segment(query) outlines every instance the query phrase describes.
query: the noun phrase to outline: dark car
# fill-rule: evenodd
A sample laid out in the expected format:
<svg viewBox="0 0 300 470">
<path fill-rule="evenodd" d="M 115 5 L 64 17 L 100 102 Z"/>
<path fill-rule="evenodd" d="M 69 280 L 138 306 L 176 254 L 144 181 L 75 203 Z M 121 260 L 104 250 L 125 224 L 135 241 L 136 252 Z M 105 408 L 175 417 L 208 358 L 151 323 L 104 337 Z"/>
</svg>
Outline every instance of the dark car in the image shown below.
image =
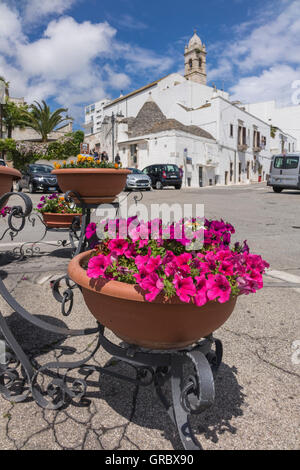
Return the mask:
<svg viewBox="0 0 300 470">
<path fill-rule="evenodd" d="M 50 192 L 55 192 L 60 191 L 57 180 L 56 176 L 51 174 L 53 168 L 51 165 L 41 164 L 30 164 L 22 173 L 22 177 L 17 183 L 17 191 L 21 191 L 24 189 L 28 189 L 31 194 L 37 191 Z"/>
<path fill-rule="evenodd" d="M 155 164 L 144 168 L 143 172 L 148 175 L 151 179 L 152 187 L 156 189 L 162 189 L 166 186 L 173 186 L 177 189 L 180 189 L 182 185 L 182 177 L 179 169 L 177 165 L 173 164 Z"/>
</svg>

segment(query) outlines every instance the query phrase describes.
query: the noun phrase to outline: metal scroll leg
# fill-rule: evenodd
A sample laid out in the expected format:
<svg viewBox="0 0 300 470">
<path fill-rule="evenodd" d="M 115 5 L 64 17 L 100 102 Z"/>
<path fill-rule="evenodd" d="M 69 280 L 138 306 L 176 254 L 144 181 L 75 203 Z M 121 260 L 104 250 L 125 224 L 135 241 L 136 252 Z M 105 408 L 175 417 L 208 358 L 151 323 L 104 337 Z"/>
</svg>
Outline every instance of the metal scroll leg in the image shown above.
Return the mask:
<svg viewBox="0 0 300 470">
<path fill-rule="evenodd" d="M 202 352 L 195 350 L 190 352 L 178 355 L 174 355 L 172 359 L 171 389 L 172 391 L 173 407 L 175 422 L 183 445 L 186 450 L 197 450 L 202 449 L 192 430 L 189 420 L 190 414 L 198 414 L 202 412 L 213 404 L 215 395 L 213 374 L 210 365 L 205 356 Z M 189 376 L 187 380 L 184 380 L 184 365 L 188 358 L 192 361 L 194 368 L 194 374 Z"/>
<path fill-rule="evenodd" d="M 31 390 L 31 381 L 35 372 L 25 353 L 20 346 L 11 332 L 4 318 L 0 311 L 0 331 L 3 335 L 8 345 L 9 345 L 13 353 L 4 353 L 4 357 L 0 358 L 0 392 L 4 397 L 6 399 L 12 402 L 22 402 L 27 398 Z M 21 378 L 17 369 L 20 364 L 22 376 Z"/>
</svg>

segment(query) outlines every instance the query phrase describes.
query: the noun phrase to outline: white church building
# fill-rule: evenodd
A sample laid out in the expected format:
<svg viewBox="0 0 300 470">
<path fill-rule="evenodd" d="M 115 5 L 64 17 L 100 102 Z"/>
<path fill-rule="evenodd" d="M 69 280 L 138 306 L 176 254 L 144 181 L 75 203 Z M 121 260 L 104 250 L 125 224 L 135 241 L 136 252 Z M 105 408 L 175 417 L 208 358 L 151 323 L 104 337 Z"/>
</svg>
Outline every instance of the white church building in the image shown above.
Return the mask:
<svg viewBox="0 0 300 470">
<path fill-rule="evenodd" d="M 271 133 L 271 124 L 254 114 L 237 102 L 231 102 L 229 93 L 207 86 L 206 63 L 206 47 L 195 32 L 185 49 L 185 75 L 173 73 L 126 95 L 109 102 L 103 102 L 102 107 L 98 105 L 98 112 L 102 117 L 101 124 L 96 131 L 86 133 L 85 141 L 99 152 L 106 151 L 110 157 L 119 153 L 123 167 L 134 167 L 142 169 L 149 165 L 157 163 L 175 163 L 184 170 L 184 186 L 198 187 L 219 184 L 224 185 L 264 181 L 269 171 L 272 154 L 297 148 L 296 138 L 280 130 L 272 138 Z M 90 113 L 86 113 L 85 129 L 94 129 L 90 124 Z M 89 105 L 86 109 L 97 109 L 97 104 Z"/>
</svg>

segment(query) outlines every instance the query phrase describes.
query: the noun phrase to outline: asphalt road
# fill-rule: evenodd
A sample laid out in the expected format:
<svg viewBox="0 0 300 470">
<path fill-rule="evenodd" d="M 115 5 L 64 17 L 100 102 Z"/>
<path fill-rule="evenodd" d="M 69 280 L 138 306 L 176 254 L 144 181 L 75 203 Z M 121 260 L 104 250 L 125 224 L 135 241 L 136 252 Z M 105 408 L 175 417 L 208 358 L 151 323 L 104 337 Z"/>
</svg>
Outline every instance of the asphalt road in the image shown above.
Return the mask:
<svg viewBox="0 0 300 470">
<path fill-rule="evenodd" d="M 160 204 L 164 203 L 170 205 L 177 203 L 181 205 L 188 204 L 204 204 L 204 215 L 208 218 L 224 219 L 234 225 L 236 232 L 233 239 L 237 241 L 247 240 L 252 251 L 260 254 L 271 264 L 272 269 L 300 271 L 300 191 L 285 191 L 280 194 L 276 194 L 263 183 L 247 186 L 210 187 L 206 188 L 176 190 L 172 189 L 156 190 L 149 192 L 143 192 L 143 198 L 140 203 L 145 204 L 150 214 L 151 204 Z M 26 242 L 39 240 L 44 233 L 44 228 L 40 221 L 36 218 L 34 229 L 29 222 L 21 233 L 14 239 L 14 243 Z M 55 232 L 51 231 L 47 233 L 45 240 L 50 241 L 55 241 L 67 238 L 67 233 L 60 231 Z M 129 206 L 135 204 L 134 197 L 139 197 L 139 193 L 131 192 L 127 200 Z M 31 195 L 34 208 L 38 204 L 41 194 Z M 5 245 L 12 243 L 8 232 L 0 244 Z M 17 196 L 9 201 L 10 206 L 20 202 Z M 98 218 L 95 211 L 92 215 L 92 220 L 97 222 Z M 120 200 L 124 202 L 127 194 L 121 193 Z M 39 247 L 46 251 L 49 249 L 47 245 Z"/>
</svg>

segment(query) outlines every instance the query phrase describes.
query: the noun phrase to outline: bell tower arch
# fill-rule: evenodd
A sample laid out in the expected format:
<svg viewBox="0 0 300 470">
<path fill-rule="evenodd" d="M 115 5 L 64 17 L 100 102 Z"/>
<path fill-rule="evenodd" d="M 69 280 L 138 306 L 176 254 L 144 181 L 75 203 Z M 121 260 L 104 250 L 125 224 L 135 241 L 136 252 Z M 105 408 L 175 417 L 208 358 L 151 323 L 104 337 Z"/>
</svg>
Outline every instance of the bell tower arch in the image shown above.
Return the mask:
<svg viewBox="0 0 300 470">
<path fill-rule="evenodd" d="M 205 44 L 202 44 L 201 40 L 197 34 L 195 29 L 194 34 L 185 48 L 185 54 L 184 52 L 185 62 L 185 73 L 184 77 L 188 80 L 191 80 L 201 84 L 206 85 L 207 84 L 206 61 L 206 48 Z"/>
</svg>

